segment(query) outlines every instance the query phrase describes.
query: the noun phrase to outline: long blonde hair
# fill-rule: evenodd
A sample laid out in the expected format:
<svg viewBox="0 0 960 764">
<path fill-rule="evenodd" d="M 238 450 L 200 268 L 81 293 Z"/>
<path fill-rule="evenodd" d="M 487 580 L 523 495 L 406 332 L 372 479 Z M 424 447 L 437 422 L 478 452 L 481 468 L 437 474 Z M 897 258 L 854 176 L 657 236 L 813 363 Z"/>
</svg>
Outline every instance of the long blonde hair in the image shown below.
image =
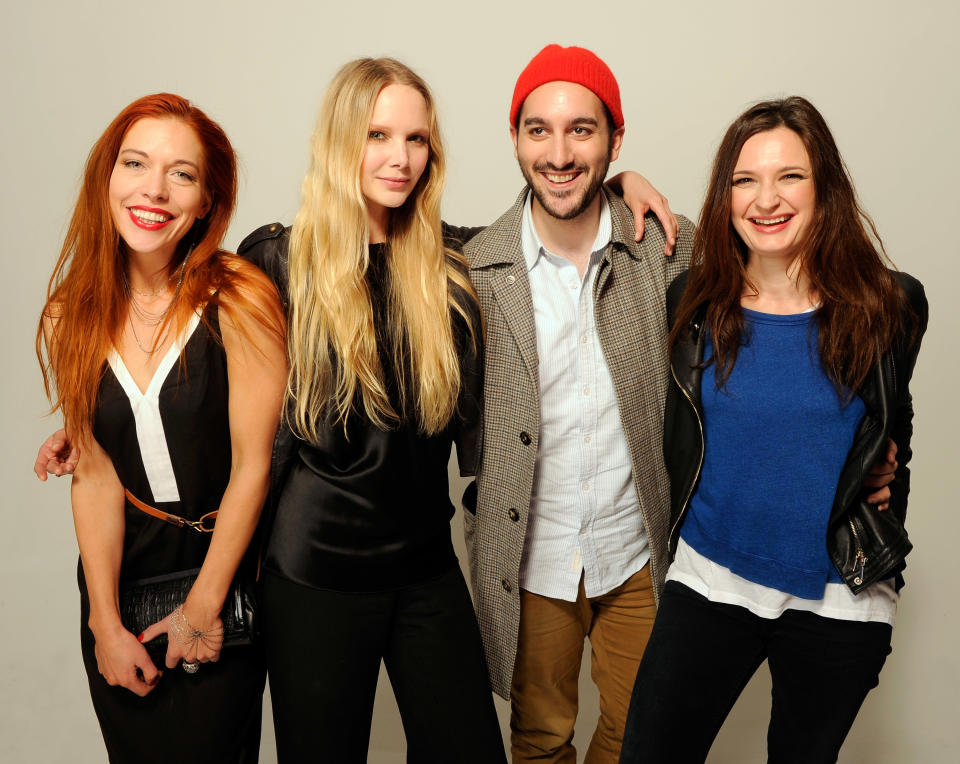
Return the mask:
<svg viewBox="0 0 960 764">
<path fill-rule="evenodd" d="M 350 62 L 339 71 L 325 95 L 311 143 L 311 166 L 303 182 L 301 205 L 292 228 L 289 252 L 290 316 L 288 347 L 290 362 L 287 415 L 292 430 L 303 439 L 318 444 L 323 423 L 347 425 L 348 416 L 362 403 L 364 415 L 380 429 L 389 429 L 403 421 L 405 414 L 415 418 L 419 429 L 429 435 L 442 431 L 455 413 L 461 381 L 458 353 L 451 323 L 451 308 L 463 317 L 473 340 L 476 299 L 462 255 L 443 246 L 439 205 L 444 184 L 445 161 L 433 101 L 425 82 L 406 66 L 390 58 L 364 59 Z M 391 212 L 387 251 L 390 293 L 387 315 L 394 330 L 390 349 L 398 387 L 400 412 L 392 405 L 379 358 L 370 291 L 364 276 L 369 266 L 369 224 L 360 177 L 371 117 L 380 91 L 390 84 L 408 85 L 423 95 L 429 118 L 429 161 L 406 203 Z"/>
</svg>

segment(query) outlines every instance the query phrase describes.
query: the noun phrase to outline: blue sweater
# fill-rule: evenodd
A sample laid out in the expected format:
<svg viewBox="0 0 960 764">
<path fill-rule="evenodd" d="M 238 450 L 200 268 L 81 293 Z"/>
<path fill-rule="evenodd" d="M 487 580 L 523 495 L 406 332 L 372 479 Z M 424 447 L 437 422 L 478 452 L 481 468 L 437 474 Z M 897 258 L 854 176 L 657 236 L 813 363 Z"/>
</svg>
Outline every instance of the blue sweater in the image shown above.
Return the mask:
<svg viewBox="0 0 960 764">
<path fill-rule="evenodd" d="M 725 388 L 717 390 L 712 366 L 703 374 L 701 390 L 704 418 L 705 454 L 700 480 L 680 535 L 698 552 L 746 579 L 805 599 L 822 599 L 826 582 L 842 581 L 826 554 L 826 528 L 840 474 L 866 407 L 857 396 L 846 403 L 824 372 L 819 361 L 815 312 L 783 316 L 744 310 L 747 344 L 741 348 Z M 712 357 L 712 346 L 708 338 L 704 358 Z"/>
</svg>

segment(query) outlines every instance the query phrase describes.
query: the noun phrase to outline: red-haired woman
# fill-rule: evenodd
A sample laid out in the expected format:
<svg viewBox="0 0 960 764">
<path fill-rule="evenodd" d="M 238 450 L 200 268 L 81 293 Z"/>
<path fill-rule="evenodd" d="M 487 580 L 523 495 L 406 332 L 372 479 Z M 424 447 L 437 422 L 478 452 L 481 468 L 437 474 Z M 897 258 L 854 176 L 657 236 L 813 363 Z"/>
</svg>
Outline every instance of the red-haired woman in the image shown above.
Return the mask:
<svg viewBox="0 0 960 764">
<path fill-rule="evenodd" d="M 905 558 L 911 547 L 905 529 L 913 409 L 909 383 L 928 316 L 923 286 L 909 275 L 887 269 L 873 224 L 861 209 L 834 140 L 821 114 L 804 98 L 794 97 L 755 105 L 732 123 L 718 151 L 695 242 L 691 269 L 668 290 L 672 381 L 666 403 L 664 448 L 671 483 L 673 560 L 652 633 L 634 687 L 621 762 L 703 762 L 730 708 L 758 666 L 767 659 L 773 683 L 773 702 L 767 740 L 769 762 L 833 763 L 867 693 L 875 687 L 889 648 Z M 900 450 L 888 502 L 873 505 L 862 489 L 871 465 L 890 448 L 890 439 Z"/>
<path fill-rule="evenodd" d="M 111 761 L 156 761 L 253 762 L 257 760 L 264 670 L 261 656 L 253 647 L 222 648 L 221 608 L 237 569 L 252 562 L 248 550 L 267 488 L 272 440 L 278 421 L 286 373 L 283 314 L 274 286 L 255 268 L 219 249 L 236 201 L 236 158 L 225 133 L 202 112 L 180 96 L 161 94 L 143 97 L 122 110 L 95 144 L 88 159 L 79 197 L 49 288 L 37 341 L 48 394 L 55 386 L 54 407 L 62 411 L 71 441 L 83 449 L 70 492 L 80 552 L 81 646 L 93 701 Z M 191 569 L 201 569 L 183 605 L 138 636 L 121 624 L 118 602 L 121 583 Z M 191 521 L 217 510 L 215 530 L 208 534 L 164 522 L 146 511 L 152 509 Z M 151 660 L 143 644 L 167 632 L 166 671 Z"/>
</svg>

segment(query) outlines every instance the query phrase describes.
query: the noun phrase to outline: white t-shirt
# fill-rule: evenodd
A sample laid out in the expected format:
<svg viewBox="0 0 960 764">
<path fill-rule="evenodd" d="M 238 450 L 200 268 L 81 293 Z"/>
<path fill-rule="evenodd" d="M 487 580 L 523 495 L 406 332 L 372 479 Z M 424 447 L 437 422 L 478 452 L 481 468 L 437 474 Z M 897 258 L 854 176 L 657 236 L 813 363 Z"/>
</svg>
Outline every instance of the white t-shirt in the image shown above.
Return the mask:
<svg viewBox="0 0 960 764">
<path fill-rule="evenodd" d="M 759 617 L 775 619 L 788 609 L 807 611 L 825 617 L 842 620 L 883 622 L 893 626 L 899 597 L 892 579 L 875 583 L 855 596 L 844 583 L 827 583 L 823 598 L 818 600 L 803 599 L 747 580 L 700 554 L 680 538 L 675 558 L 667 573 L 667 580 L 676 580 L 713 602 L 742 606 Z"/>
</svg>

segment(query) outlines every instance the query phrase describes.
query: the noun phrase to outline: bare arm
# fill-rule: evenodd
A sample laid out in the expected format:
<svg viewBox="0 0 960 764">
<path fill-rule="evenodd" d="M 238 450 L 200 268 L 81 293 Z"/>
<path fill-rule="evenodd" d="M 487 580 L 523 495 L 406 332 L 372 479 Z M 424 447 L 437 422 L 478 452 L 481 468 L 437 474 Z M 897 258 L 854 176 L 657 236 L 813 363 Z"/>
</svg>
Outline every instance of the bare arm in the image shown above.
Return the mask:
<svg viewBox="0 0 960 764">
<path fill-rule="evenodd" d="M 40 462 L 46 448 L 56 461 L 64 451 L 77 455 L 82 447 L 86 454 L 82 465 L 74 461 L 72 465 L 71 501 L 75 527 L 90 607 L 88 623 L 95 640 L 95 653 L 100 673 L 111 686 L 122 686 L 142 697 L 150 692 L 161 676 L 137 638 L 123 627 L 119 611 L 119 577 L 122 558 L 125 526 L 123 489 L 110 458 L 89 432 L 72 438 L 62 430 L 50 437 L 42 447 L 34 469 L 40 479 L 45 479 L 44 465 Z M 46 317 L 44 321 L 44 338 L 49 345 L 53 340 L 53 319 Z"/>
<path fill-rule="evenodd" d="M 95 638 L 95 652 L 99 670 L 109 685 L 120 685 L 143 697 L 153 689 L 160 674 L 135 636 L 125 629 L 120 620 L 118 584 L 122 557 L 125 526 L 123 489 L 109 457 L 89 434 L 81 440 L 85 456 L 75 471 L 71 487 L 71 497 L 74 520 L 90 605 L 89 626 Z"/>
<path fill-rule="evenodd" d="M 233 311 L 221 310 L 220 323 L 226 356 L 229 388 L 229 413 L 232 461 L 229 481 L 220 504 L 215 529 L 199 575 L 183 606 L 183 615 L 189 626 L 200 631 L 221 629 L 220 612 L 236 571 L 255 531 L 267 491 L 273 440 L 278 425 L 287 373 L 283 331 L 283 315 L 279 300 L 257 306 L 275 321 L 275 331 L 237 309 Z M 172 668 L 181 660 L 215 661 L 219 658 L 220 646 L 216 639 L 184 645 L 170 632 L 166 665 Z M 147 629 L 144 634 L 145 641 L 172 628 L 169 617 Z M 267 279 L 258 273 L 257 278 Z"/>
</svg>

